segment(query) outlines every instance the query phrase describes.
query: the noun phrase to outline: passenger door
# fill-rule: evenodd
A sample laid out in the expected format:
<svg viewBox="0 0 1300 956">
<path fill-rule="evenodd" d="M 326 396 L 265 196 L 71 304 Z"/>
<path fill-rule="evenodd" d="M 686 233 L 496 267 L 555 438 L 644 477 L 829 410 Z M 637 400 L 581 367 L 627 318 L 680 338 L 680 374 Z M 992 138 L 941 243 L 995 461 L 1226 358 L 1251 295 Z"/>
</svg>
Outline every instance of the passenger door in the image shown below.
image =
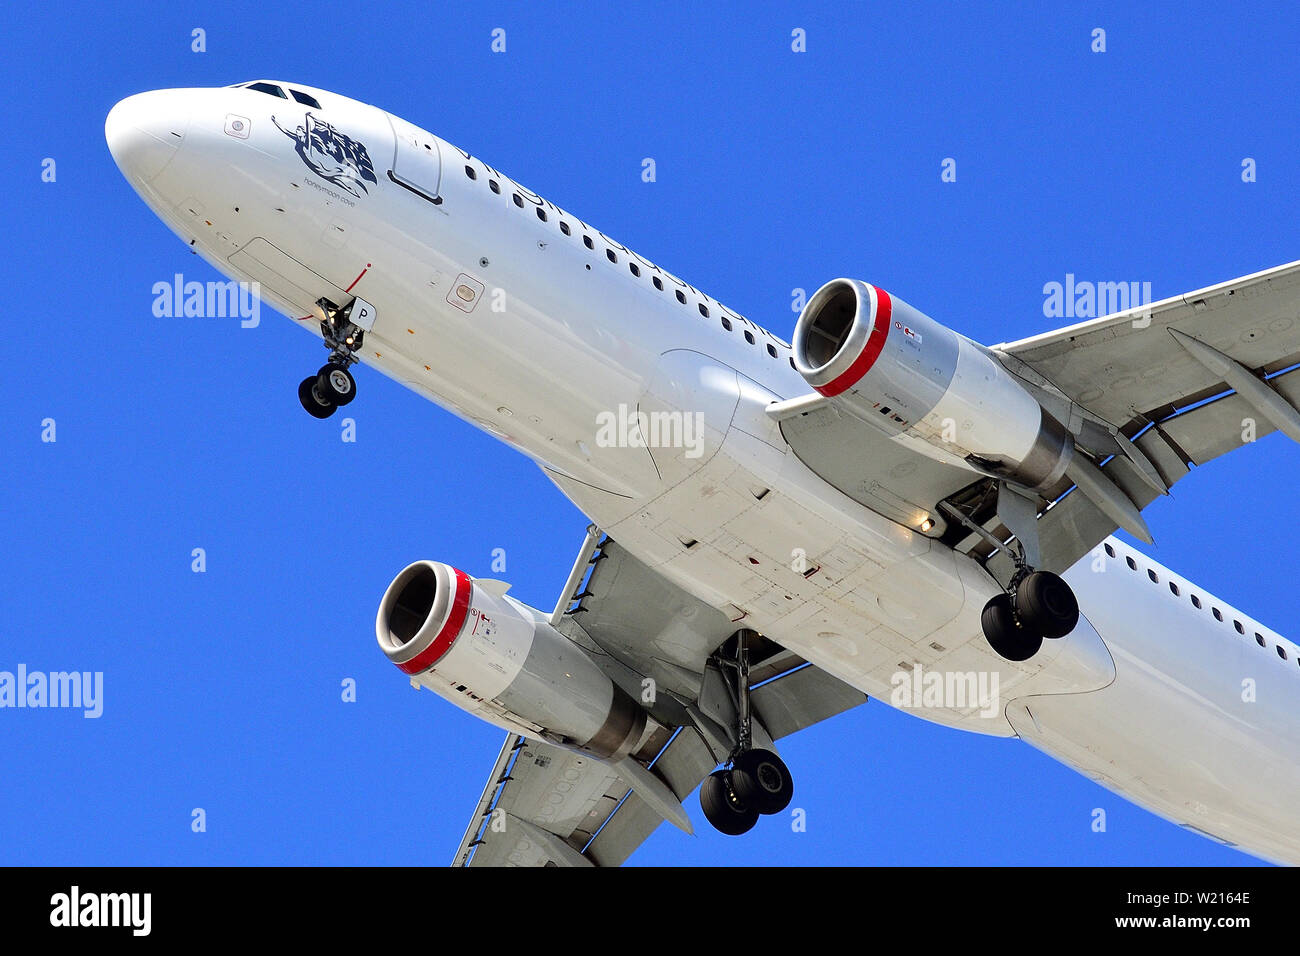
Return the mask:
<svg viewBox="0 0 1300 956">
<path fill-rule="evenodd" d="M 395 141 L 395 150 L 391 173 L 394 180 L 436 204 L 442 202 L 439 193 L 441 173 L 441 162 L 438 143 L 435 138 L 412 124 L 390 114 L 386 114 L 393 129 Z"/>
</svg>

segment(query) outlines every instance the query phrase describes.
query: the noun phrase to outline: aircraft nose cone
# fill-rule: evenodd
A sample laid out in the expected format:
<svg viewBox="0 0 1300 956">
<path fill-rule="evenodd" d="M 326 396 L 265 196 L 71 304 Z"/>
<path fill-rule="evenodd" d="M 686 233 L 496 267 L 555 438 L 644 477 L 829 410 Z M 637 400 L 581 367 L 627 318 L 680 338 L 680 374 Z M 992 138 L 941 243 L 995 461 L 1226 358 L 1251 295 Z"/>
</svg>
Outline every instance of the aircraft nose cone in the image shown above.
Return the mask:
<svg viewBox="0 0 1300 956">
<path fill-rule="evenodd" d="M 177 153 L 189 126 L 189 113 L 178 95 L 180 91 L 162 90 L 133 95 L 117 103 L 106 117 L 105 134 L 109 149 L 121 171 L 132 182 L 147 183 L 156 178 Z"/>
</svg>

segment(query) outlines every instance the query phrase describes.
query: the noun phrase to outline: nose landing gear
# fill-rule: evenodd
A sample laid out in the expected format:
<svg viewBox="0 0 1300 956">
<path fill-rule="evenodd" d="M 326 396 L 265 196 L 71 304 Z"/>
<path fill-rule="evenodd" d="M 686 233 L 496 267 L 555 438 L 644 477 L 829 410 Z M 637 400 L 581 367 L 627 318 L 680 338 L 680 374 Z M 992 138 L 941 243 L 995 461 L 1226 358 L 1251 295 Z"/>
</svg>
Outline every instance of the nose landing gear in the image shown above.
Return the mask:
<svg viewBox="0 0 1300 956">
<path fill-rule="evenodd" d="M 305 379 L 300 383 L 298 391 L 299 398 L 305 410 L 315 418 L 326 418 L 331 416 L 337 408 L 350 403 L 355 397 L 356 391 L 355 380 L 345 364 L 332 360 L 320 369 L 318 373 Z"/>
<path fill-rule="evenodd" d="M 305 410 L 315 418 L 323 419 L 331 416 L 336 409 L 350 403 L 356 396 L 356 383 L 348 368 L 357 361 L 356 352 L 361 348 L 366 332 L 373 327 L 374 308 L 358 297 L 342 309 L 323 297 L 316 303 L 325 312 L 326 318 L 321 324 L 324 343 L 330 350 L 329 361 L 314 375 L 303 380 L 298 387 L 299 400 Z"/>
</svg>

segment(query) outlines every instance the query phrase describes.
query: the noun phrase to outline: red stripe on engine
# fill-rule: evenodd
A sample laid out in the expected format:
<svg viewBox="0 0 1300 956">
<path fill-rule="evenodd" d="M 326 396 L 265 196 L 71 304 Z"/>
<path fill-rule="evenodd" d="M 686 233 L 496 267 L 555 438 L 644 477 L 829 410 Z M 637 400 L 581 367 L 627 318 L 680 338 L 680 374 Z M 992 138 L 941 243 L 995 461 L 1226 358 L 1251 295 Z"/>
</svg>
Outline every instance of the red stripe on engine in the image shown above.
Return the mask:
<svg viewBox="0 0 1300 956">
<path fill-rule="evenodd" d="M 472 582 L 469 576 L 457 569 L 453 569 L 456 576 L 456 591 L 449 616 L 444 624 L 427 648 L 407 662 L 397 664 L 399 669 L 408 674 L 420 673 L 436 664 L 450 648 L 465 622 L 468 612 L 472 590 Z"/>
<path fill-rule="evenodd" d="M 827 397 L 833 397 L 842 393 L 855 385 L 872 367 L 881 353 L 888 335 L 892 312 L 892 301 L 888 293 L 881 289 L 873 286 L 876 293 L 876 312 L 872 330 L 862 351 L 846 371 L 825 385 L 818 387 L 814 385 L 814 390 Z"/>
</svg>

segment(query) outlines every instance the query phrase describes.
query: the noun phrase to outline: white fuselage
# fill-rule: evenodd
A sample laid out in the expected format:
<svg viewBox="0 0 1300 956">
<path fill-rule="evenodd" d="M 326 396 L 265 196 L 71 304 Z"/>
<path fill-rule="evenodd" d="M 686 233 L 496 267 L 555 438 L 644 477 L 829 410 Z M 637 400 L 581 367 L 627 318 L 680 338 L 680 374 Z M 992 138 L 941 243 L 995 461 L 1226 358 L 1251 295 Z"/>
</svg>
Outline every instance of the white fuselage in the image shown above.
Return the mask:
<svg viewBox="0 0 1300 956">
<path fill-rule="evenodd" d="M 371 106 L 297 84 L 277 84 L 319 99 L 320 109 L 245 88 L 168 90 L 125 99 L 110 116 L 106 133 L 119 166 L 156 213 L 204 258 L 230 277 L 261 284 L 261 296 L 320 336 L 318 297 L 342 305 L 360 295 L 377 311 L 358 358 L 537 460 L 552 481 L 622 547 L 676 584 L 861 690 L 889 703 L 903 670 L 995 674 L 1000 707 L 943 701 L 910 708 L 926 719 L 986 734 L 1022 737 L 1083 773 L 1173 820 L 1271 859 L 1300 863 L 1300 834 L 1293 808 L 1300 799 L 1300 649 L 1117 542 L 1067 572 L 1085 615 L 1076 631 L 1020 665 L 997 658 L 982 637 L 978 614 L 999 587 L 976 562 L 859 504 L 819 479 L 792 454 L 764 407 L 809 392 L 784 342 L 460 150 Z M 374 180 L 357 176 L 357 143 L 373 165 Z M 636 441 L 638 415 L 650 441 Z M 672 661 L 671 646 L 653 653 Z"/>
</svg>

